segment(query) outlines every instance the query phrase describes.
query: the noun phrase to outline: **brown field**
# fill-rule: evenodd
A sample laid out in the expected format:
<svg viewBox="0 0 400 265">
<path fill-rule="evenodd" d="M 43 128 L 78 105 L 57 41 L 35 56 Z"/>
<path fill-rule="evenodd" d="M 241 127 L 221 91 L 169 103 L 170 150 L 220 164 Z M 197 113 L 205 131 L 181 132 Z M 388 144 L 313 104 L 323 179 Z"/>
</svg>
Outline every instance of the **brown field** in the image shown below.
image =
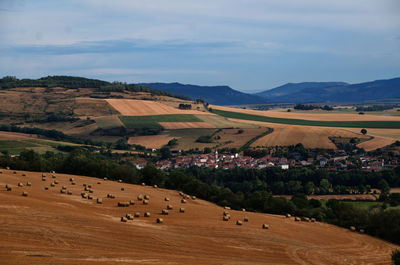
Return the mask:
<svg viewBox="0 0 400 265">
<path fill-rule="evenodd" d="M 251 147 L 264 146 L 282 146 L 295 145 L 298 143 L 302 143 L 307 148 L 328 148 L 335 149 L 335 146 L 329 137 L 345 137 L 368 138 L 360 133 L 353 132 L 340 128 L 322 127 L 306 126 L 292 125 L 269 123 L 251 121 L 247 121 L 261 126 L 273 128 L 273 132 L 259 139 L 252 144 Z"/>
<path fill-rule="evenodd" d="M 400 188 L 392 188 L 390 191 L 390 193 L 400 193 Z"/>
<path fill-rule="evenodd" d="M 207 112 L 203 112 L 195 110 L 182 110 L 163 104 L 159 102 L 146 100 L 121 99 L 105 99 L 109 104 L 123 115 L 128 116 L 140 116 L 157 115 L 180 114 L 198 114 L 215 115 Z"/>
<path fill-rule="evenodd" d="M 105 116 L 95 117 L 94 120 L 95 120 L 98 127 L 103 129 L 107 129 L 124 126 L 123 124 L 117 115 L 111 115 L 109 116 Z"/>
<path fill-rule="evenodd" d="M 187 204 L 182 205 L 177 191 L 138 186 L 102 180 L 100 186 L 95 178 L 73 176 L 77 185 L 71 186 L 68 180 L 70 176 L 56 173 L 59 184 L 47 191 L 43 188 L 52 181 L 48 173 L 47 181 L 41 181 L 41 173 L 25 172 L 27 176 L 23 177 L 21 172 L 12 175 L 12 171 L 4 170 L 0 177 L 0 259 L 2 264 L 176 264 L 368 264 L 390 264 L 390 253 L 397 246 L 375 238 L 323 223 L 294 222 L 293 218 L 287 219 L 282 216 L 229 210 L 232 218 L 227 222 L 222 221 L 222 208 L 202 200 L 188 200 Z M 103 205 L 96 204 L 95 200 L 81 199 L 82 183 L 93 184 L 93 198 L 103 198 Z M 122 215 L 139 211 L 141 216 L 125 223 L 119 222 Z M 149 205 L 144 205 L 135 200 L 138 194 L 147 194 L 151 197 Z M 118 201 L 126 201 L 132 199 L 137 202 L 134 206 L 121 208 L 116 206 Z M 174 209 L 165 217 L 159 213 L 168 204 L 174 205 Z M 60 194 L 61 185 L 66 185 L 73 195 Z M 31 181 L 33 186 L 18 188 L 17 182 Z M 243 220 L 244 215 L 249 218 L 249 222 L 244 222 L 242 226 L 235 225 L 236 220 Z M 13 191 L 5 191 L 4 186 L 7 182 L 12 185 Z M 164 224 L 156 224 L 155 219 L 163 216 Z M 107 192 L 114 194 L 117 199 L 106 199 Z M 263 223 L 271 225 L 269 230 L 260 229 Z M 143 218 L 144 211 L 152 213 L 150 218 Z M 179 214 L 178 209 L 184 206 L 187 212 Z M 21 196 L 23 190 L 29 192 L 28 198 Z M 171 199 L 168 203 L 163 200 L 166 195 Z"/>
<path fill-rule="evenodd" d="M 365 114 L 365 115 L 342 113 L 338 112 L 332 113 L 312 113 L 314 112 L 307 113 L 285 112 L 279 111 L 274 109 L 266 111 L 253 110 L 237 108 L 227 107 L 213 105 L 210 107 L 217 109 L 223 110 L 250 114 L 255 115 L 273 117 L 277 118 L 298 119 L 306 120 L 329 121 L 400 121 L 400 116 L 391 116 L 375 115 L 371 115 Z"/>
<path fill-rule="evenodd" d="M 129 144 L 133 144 L 145 146 L 147 148 L 153 148 L 158 149 L 167 144 L 171 140 L 175 138 L 164 134 L 159 134 L 161 135 L 140 136 L 138 136 L 130 137 L 128 141 Z"/>
<path fill-rule="evenodd" d="M 204 121 L 205 122 L 214 126 L 217 128 L 258 128 L 259 126 L 248 123 L 242 122 L 240 120 L 236 121 L 232 121 L 227 118 L 217 115 L 196 115 L 196 117 Z"/>
<path fill-rule="evenodd" d="M 393 143 L 398 140 L 400 140 L 400 130 L 396 129 L 368 129 L 367 131 L 367 135 L 375 137 L 374 138 L 374 139 L 364 142 L 358 145 L 359 147 L 363 148 L 368 151 L 369 151 L 384 147 Z M 361 130 L 358 128 L 345 128 L 343 129 L 348 130 L 354 132 L 358 132 Z"/>
<path fill-rule="evenodd" d="M 220 132 L 219 132 L 214 136 L 219 136 L 222 138 L 217 141 L 222 145 L 220 147 L 236 148 L 240 148 L 241 147 L 249 141 L 265 132 L 268 129 L 264 128 L 244 128 L 246 129 L 242 129 L 243 133 L 238 134 L 238 129 L 224 129 Z M 227 142 L 231 142 L 232 143 L 227 143 Z"/>
<path fill-rule="evenodd" d="M 216 127 L 212 125 L 205 122 L 157 122 L 165 129 L 172 129 L 170 130 L 179 129 L 188 129 L 207 128 L 214 128 Z"/>
<path fill-rule="evenodd" d="M 11 132 L 0 131 L 0 140 L 4 141 L 17 140 L 35 139 L 37 138 L 37 135 L 33 134 L 25 134 L 21 133 Z"/>
<path fill-rule="evenodd" d="M 109 115 L 118 114 L 118 113 L 112 106 L 102 99 L 86 98 L 76 98 L 75 101 L 74 110 L 74 114 L 80 116 L 91 116 L 95 117 Z"/>
</svg>

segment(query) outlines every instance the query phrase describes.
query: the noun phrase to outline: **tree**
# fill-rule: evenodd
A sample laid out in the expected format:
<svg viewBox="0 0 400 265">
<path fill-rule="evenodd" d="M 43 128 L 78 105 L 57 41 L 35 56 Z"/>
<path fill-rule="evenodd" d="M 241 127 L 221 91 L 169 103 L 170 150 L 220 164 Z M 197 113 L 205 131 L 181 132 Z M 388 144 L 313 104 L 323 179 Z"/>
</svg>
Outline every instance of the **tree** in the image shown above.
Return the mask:
<svg viewBox="0 0 400 265">
<path fill-rule="evenodd" d="M 378 184 L 378 188 L 382 191 L 381 192 L 386 194 L 390 192 L 390 187 L 386 180 L 385 179 L 381 179 Z"/>
<path fill-rule="evenodd" d="M 162 159 L 166 159 L 170 157 L 171 157 L 171 152 L 169 148 L 164 146 L 164 148 L 163 146 L 160 150 L 161 157 Z"/>
<path fill-rule="evenodd" d="M 400 250 L 398 249 L 397 249 L 393 251 L 392 254 L 392 259 L 393 265 L 400 265 Z"/>
<path fill-rule="evenodd" d="M 313 182 L 311 181 L 310 181 L 306 183 L 304 187 L 304 192 L 308 195 L 309 195 L 313 194 L 315 190 L 315 186 Z"/>
<path fill-rule="evenodd" d="M 363 135 L 367 134 L 367 130 L 365 129 L 361 129 L 361 132 Z"/>
<path fill-rule="evenodd" d="M 332 187 L 331 183 L 326 179 L 322 179 L 320 182 L 320 190 L 322 194 L 328 194 L 330 190 Z"/>
</svg>

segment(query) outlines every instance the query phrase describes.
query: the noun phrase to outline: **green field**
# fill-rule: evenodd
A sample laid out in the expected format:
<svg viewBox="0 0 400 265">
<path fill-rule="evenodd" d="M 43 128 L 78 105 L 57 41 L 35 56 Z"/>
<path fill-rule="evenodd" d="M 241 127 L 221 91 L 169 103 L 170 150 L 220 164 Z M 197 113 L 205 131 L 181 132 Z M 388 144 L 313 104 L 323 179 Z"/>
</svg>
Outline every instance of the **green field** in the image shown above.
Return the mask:
<svg viewBox="0 0 400 265">
<path fill-rule="evenodd" d="M 213 109 L 213 112 L 219 115 L 224 117 L 237 119 L 257 121 L 264 122 L 284 124 L 297 125 L 311 126 L 328 127 L 337 127 L 360 128 L 371 128 L 394 129 L 400 129 L 400 121 L 316 121 L 310 120 L 292 119 L 278 118 L 248 114 L 244 113 L 235 112 Z"/>
<path fill-rule="evenodd" d="M 143 128 L 158 129 L 162 129 L 162 126 L 157 123 L 160 122 L 203 122 L 194 115 L 188 114 L 172 114 L 170 115 L 164 115 L 142 116 L 119 116 L 124 125 L 129 129 L 138 129 Z"/>
<path fill-rule="evenodd" d="M 44 153 L 48 151 L 57 152 L 61 152 L 56 147 L 60 145 L 77 146 L 77 144 L 49 140 L 39 139 L 29 139 L 25 140 L 14 140 L 0 141 L 0 153 L 5 151 L 12 155 L 18 154 L 23 151 L 28 149 L 33 150 L 39 153 Z"/>
</svg>

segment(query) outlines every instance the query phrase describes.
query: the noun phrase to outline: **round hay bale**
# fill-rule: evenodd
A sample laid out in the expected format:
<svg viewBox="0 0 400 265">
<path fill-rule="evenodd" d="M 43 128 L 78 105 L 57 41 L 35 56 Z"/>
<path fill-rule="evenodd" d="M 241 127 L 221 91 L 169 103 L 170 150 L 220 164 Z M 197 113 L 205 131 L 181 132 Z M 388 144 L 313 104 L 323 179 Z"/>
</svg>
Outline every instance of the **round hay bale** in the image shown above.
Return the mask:
<svg viewBox="0 0 400 265">
<path fill-rule="evenodd" d="M 354 232 L 356 231 L 356 228 L 354 226 L 350 226 L 350 230 Z"/>
<path fill-rule="evenodd" d="M 122 202 L 118 202 L 117 205 L 119 207 L 129 207 L 130 203 L 128 202 L 124 202 L 126 201 Z"/>
<path fill-rule="evenodd" d="M 7 191 L 11 191 L 12 189 L 11 185 L 10 184 L 6 184 L 6 189 Z"/>
<path fill-rule="evenodd" d="M 72 195 L 72 191 L 69 191 L 68 189 L 67 193 L 68 195 Z"/>
<path fill-rule="evenodd" d="M 13 174 L 17 174 L 17 171 L 13 171 Z"/>
<path fill-rule="evenodd" d="M 57 184 L 60 183 L 56 180 L 54 180 L 54 184 Z"/>
<path fill-rule="evenodd" d="M 269 225 L 265 224 L 263 224 L 262 227 L 262 229 L 269 229 Z"/>
<path fill-rule="evenodd" d="M 71 182 L 74 181 L 74 178 L 70 177 L 72 178 L 69 178 L 70 183 Z"/>
<path fill-rule="evenodd" d="M 56 178 L 56 176 L 54 175 L 52 175 L 52 178 Z"/>
<path fill-rule="evenodd" d="M 85 187 L 88 185 L 85 183 L 82 184 L 84 188 Z"/>
<path fill-rule="evenodd" d="M 23 187 L 25 185 L 21 182 L 19 182 L 18 185 L 18 187 Z"/>
<path fill-rule="evenodd" d="M 143 186 L 147 185 L 143 182 L 140 184 Z"/>
<path fill-rule="evenodd" d="M 167 210 L 172 210 L 173 208 L 173 206 L 171 205 L 167 205 Z"/>
<path fill-rule="evenodd" d="M 316 222 L 316 219 L 314 218 L 309 219 L 312 221 L 310 222 Z"/>
<path fill-rule="evenodd" d="M 135 212 L 134 215 L 135 218 L 139 218 L 140 217 L 140 213 L 139 212 Z"/>
<path fill-rule="evenodd" d="M 248 222 L 249 221 L 248 217 L 245 216 L 244 219 L 245 222 Z"/>
<path fill-rule="evenodd" d="M 291 218 L 291 214 L 286 214 L 286 218 Z"/>
<path fill-rule="evenodd" d="M 26 184 L 26 186 L 31 186 L 32 185 L 31 182 L 28 181 Z"/>
<path fill-rule="evenodd" d="M 47 190 L 50 188 L 47 186 L 45 186 L 44 189 Z"/>
<path fill-rule="evenodd" d="M 107 180 L 107 177 L 104 177 L 103 180 Z"/>
<path fill-rule="evenodd" d="M 243 224 L 242 221 L 238 220 L 236 221 L 236 225 L 242 226 L 241 225 Z"/>
<path fill-rule="evenodd" d="M 134 200 L 131 200 L 129 201 L 130 205 L 134 205 L 135 204 Z"/>
<path fill-rule="evenodd" d="M 229 215 L 229 212 L 225 211 L 223 212 L 223 216 Z"/>
<path fill-rule="evenodd" d="M 145 212 L 144 215 L 144 217 L 150 217 L 151 213 L 150 215 L 150 212 Z"/>
<path fill-rule="evenodd" d="M 310 222 L 310 218 L 306 217 L 301 217 L 301 220 L 304 222 Z"/>
<path fill-rule="evenodd" d="M 0 174 L 4 173 L 2 172 L 4 171 L 0 170 Z"/>
<path fill-rule="evenodd" d="M 115 195 L 111 194 L 107 194 L 107 198 L 109 198 L 114 199 L 115 197 Z"/>
<path fill-rule="evenodd" d="M 101 184 L 100 180 L 98 183 L 97 181 L 97 184 Z"/>
<path fill-rule="evenodd" d="M 181 199 L 181 203 L 186 203 L 187 201 L 185 199 Z"/>
<path fill-rule="evenodd" d="M 170 200 L 167 196 L 166 198 L 165 196 L 164 201 L 169 201 Z"/>
<path fill-rule="evenodd" d="M 146 205 L 149 203 L 149 200 L 143 200 L 143 204 Z"/>
<path fill-rule="evenodd" d="M 227 206 L 225 206 L 224 209 L 227 210 L 231 210 L 231 208 Z"/>
<path fill-rule="evenodd" d="M 95 191 L 91 189 L 88 190 L 89 193 L 93 193 Z"/>
<path fill-rule="evenodd" d="M 121 191 L 124 191 L 124 187 L 121 187 Z"/>
<path fill-rule="evenodd" d="M 82 192 L 81 195 L 81 197 L 86 199 L 87 197 L 88 199 L 88 194 L 84 192 Z"/>
<path fill-rule="evenodd" d="M 71 182 L 71 185 L 76 185 L 76 183 L 75 182 Z"/>
<path fill-rule="evenodd" d="M 91 187 L 92 189 L 92 185 L 90 184 L 86 186 L 90 189 Z"/>
<path fill-rule="evenodd" d="M 179 210 L 180 213 L 184 213 L 185 212 L 185 208 L 182 208 L 182 206 Z"/>
<path fill-rule="evenodd" d="M 191 200 L 196 200 L 197 197 L 195 196 L 190 197 L 193 199 Z"/>
<path fill-rule="evenodd" d="M 89 195 L 86 197 L 90 200 L 92 200 L 94 198 L 90 195 Z"/>
<path fill-rule="evenodd" d="M 141 194 L 137 196 L 137 199 L 140 201 L 144 200 L 143 199 L 143 194 L 142 196 Z"/>
<path fill-rule="evenodd" d="M 129 220 L 133 220 L 134 218 L 132 214 L 127 213 L 126 216 L 127 219 Z"/>
<path fill-rule="evenodd" d="M 241 211 L 246 212 L 246 209 L 244 208 L 241 209 L 243 210 Z"/>
<path fill-rule="evenodd" d="M 62 186 L 62 189 L 67 189 L 67 187 L 66 186 Z"/>
<path fill-rule="evenodd" d="M 7 166 L 6 169 L 9 170 L 10 170 L 10 167 Z"/>
<path fill-rule="evenodd" d="M 46 181 L 46 177 L 42 177 L 42 181 Z"/>
<path fill-rule="evenodd" d="M 55 171 L 54 170 L 49 173 L 55 174 Z"/>
<path fill-rule="evenodd" d="M 298 217 L 296 217 L 293 219 L 297 222 L 301 221 L 302 220 Z"/>
<path fill-rule="evenodd" d="M 162 214 L 164 215 L 168 215 L 168 210 L 164 209 L 162 209 Z"/>
<path fill-rule="evenodd" d="M 153 188 L 158 188 L 158 186 L 156 185 L 154 185 Z"/>
<path fill-rule="evenodd" d="M 144 199 L 149 200 L 150 198 L 150 196 L 148 195 L 144 195 Z"/>
<path fill-rule="evenodd" d="M 225 221 L 229 221 L 230 217 L 227 215 L 228 216 L 223 216 L 223 219 L 221 220 Z"/>
<path fill-rule="evenodd" d="M 122 180 L 120 179 L 117 181 L 120 183 L 122 183 Z"/>
<path fill-rule="evenodd" d="M 157 218 L 156 221 L 156 223 L 163 223 L 163 219 L 161 218 Z"/>
<path fill-rule="evenodd" d="M 55 185 L 53 182 L 49 185 L 52 187 L 56 186 Z"/>
<path fill-rule="evenodd" d="M 25 190 L 22 194 L 22 196 L 27 197 L 28 195 L 28 194 Z"/>
<path fill-rule="evenodd" d="M 61 188 L 60 193 L 65 194 L 66 192 L 66 190 L 65 189 L 62 189 Z"/>
<path fill-rule="evenodd" d="M 85 186 L 84 191 L 89 191 L 89 189 L 90 188 L 86 187 Z"/>
<path fill-rule="evenodd" d="M 121 217 L 121 222 L 127 222 L 127 218 L 125 217 Z"/>
<path fill-rule="evenodd" d="M 102 198 L 97 198 L 96 202 L 98 203 L 96 204 L 102 204 Z"/>
<path fill-rule="evenodd" d="M 364 229 L 360 229 L 359 232 L 361 233 L 365 233 L 365 230 Z"/>
<path fill-rule="evenodd" d="M 190 199 L 190 196 L 188 195 L 184 195 L 185 200 L 186 199 Z"/>
<path fill-rule="evenodd" d="M 22 176 L 26 176 L 26 174 L 24 173 L 22 173 Z"/>
<path fill-rule="evenodd" d="M 184 196 L 184 193 L 180 191 L 179 194 L 180 196 Z"/>
</svg>

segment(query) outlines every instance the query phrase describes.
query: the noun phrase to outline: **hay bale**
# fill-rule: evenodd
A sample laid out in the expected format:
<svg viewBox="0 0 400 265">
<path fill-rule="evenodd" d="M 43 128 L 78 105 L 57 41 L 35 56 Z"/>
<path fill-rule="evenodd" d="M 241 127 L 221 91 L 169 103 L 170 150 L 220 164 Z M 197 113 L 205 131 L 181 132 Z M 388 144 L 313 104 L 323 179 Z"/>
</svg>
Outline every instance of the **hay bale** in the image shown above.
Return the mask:
<svg viewBox="0 0 400 265">
<path fill-rule="evenodd" d="M 60 183 L 56 180 L 54 180 L 54 184 L 57 184 Z"/>
<path fill-rule="evenodd" d="M 13 171 L 13 174 L 17 174 L 17 171 Z"/>
<path fill-rule="evenodd" d="M 22 173 L 22 176 L 26 176 L 26 174 L 24 173 Z"/>
<path fill-rule="evenodd" d="M 112 194 L 107 194 L 107 198 L 115 199 L 114 198 L 116 197 Z"/>
<path fill-rule="evenodd" d="M 52 175 L 52 178 L 56 178 L 56 176 L 54 175 Z"/>
<path fill-rule="evenodd" d="M 236 225 L 242 226 L 241 225 L 243 224 L 242 221 L 238 220 L 236 221 Z"/>
<path fill-rule="evenodd" d="M 169 201 L 170 200 L 167 196 L 166 198 L 165 196 L 164 201 Z"/>
<path fill-rule="evenodd" d="M 121 187 L 121 191 L 124 191 L 124 187 Z"/>
<path fill-rule="evenodd" d="M 54 170 L 49 173 L 55 174 L 55 171 Z"/>
<path fill-rule="evenodd" d="M 126 216 L 127 219 L 129 220 L 133 220 L 134 218 L 132 214 L 127 213 Z"/>
<path fill-rule="evenodd" d="M 171 205 L 167 205 L 167 210 L 172 210 L 173 208 L 173 206 Z"/>
<path fill-rule="evenodd" d="M 161 218 L 157 218 L 156 221 L 156 223 L 163 223 L 163 219 Z"/>
<path fill-rule="evenodd" d="M 150 198 L 150 196 L 148 195 L 144 195 L 144 199 L 149 200 Z"/>
<path fill-rule="evenodd" d="M 96 204 L 102 204 L 102 198 L 97 198 L 96 202 L 98 203 Z"/>
<path fill-rule="evenodd" d="M 188 195 L 184 195 L 185 200 L 186 199 L 190 199 L 190 196 Z"/>
<path fill-rule="evenodd" d="M 149 203 L 149 200 L 143 200 L 143 204 L 146 205 Z"/>
<path fill-rule="evenodd" d="M 42 177 L 42 181 L 46 181 L 46 177 Z"/>
<path fill-rule="evenodd" d="M 101 184 L 100 180 L 99 182 L 98 180 L 97 184 Z"/>
<path fill-rule="evenodd" d="M 310 222 L 310 218 L 306 217 L 301 217 L 301 221 L 306 222 Z"/>
<path fill-rule="evenodd" d="M 137 196 L 137 199 L 140 201 L 144 200 L 143 199 L 143 194 L 142 196 L 141 194 Z"/>
<path fill-rule="evenodd" d="M 197 197 L 195 196 L 190 197 L 193 199 L 191 200 L 196 200 Z"/>
<path fill-rule="evenodd" d="M 94 198 L 90 195 L 89 195 L 86 197 L 90 200 L 92 200 Z"/>
<path fill-rule="evenodd" d="M 179 210 L 180 213 L 184 213 L 185 212 L 185 208 L 182 208 L 182 206 Z"/>
<path fill-rule="evenodd" d="M 0 170 L 0 174 L 4 173 L 2 172 L 4 171 Z"/>
<path fill-rule="evenodd" d="M 90 190 L 87 186 L 86 188 L 85 186 L 84 191 L 89 191 Z"/>
<path fill-rule="evenodd" d="M 229 221 L 230 217 L 228 214 L 227 216 L 223 216 L 223 219 L 221 220 L 225 221 Z"/>
<path fill-rule="evenodd" d="M 184 193 L 180 191 L 179 194 L 180 196 L 184 196 Z"/>
<path fill-rule="evenodd" d="M 291 214 L 286 214 L 286 218 L 291 218 Z"/>
<path fill-rule="evenodd" d="M 118 202 L 117 205 L 119 207 L 129 207 L 130 203 L 125 201 L 123 202 Z"/>
<path fill-rule="evenodd" d="M 246 212 L 246 209 L 244 208 L 240 209 L 243 211 L 241 212 Z"/>
<path fill-rule="evenodd" d="M 262 229 L 269 229 L 269 225 L 265 224 L 263 224 L 262 227 Z"/>
<path fill-rule="evenodd" d="M 314 218 L 309 219 L 312 221 L 310 222 L 316 222 L 316 219 Z"/>
<path fill-rule="evenodd" d="M 181 203 L 186 203 L 187 201 L 185 199 L 181 199 Z"/>
<path fill-rule="evenodd" d="M 72 195 L 72 191 L 69 191 L 68 189 L 67 194 L 68 195 Z"/>
<path fill-rule="evenodd" d="M 47 186 L 45 186 L 44 189 L 47 190 L 50 188 Z"/>
<path fill-rule="evenodd" d="M 62 189 L 67 189 L 67 187 L 66 186 L 62 186 Z"/>
<path fill-rule="evenodd" d="M 298 217 L 296 217 L 293 219 L 297 222 L 301 221 L 302 220 Z"/>
<path fill-rule="evenodd" d="M 88 194 L 84 192 L 82 192 L 81 195 L 81 197 L 85 199 L 88 198 Z"/>
<path fill-rule="evenodd" d="M 360 229 L 359 232 L 361 233 L 365 233 L 365 230 L 364 229 Z"/>
<path fill-rule="evenodd" d="M 122 183 L 122 180 L 120 179 L 117 181 L 120 183 Z"/>
<path fill-rule="evenodd" d="M 10 170 L 10 167 L 7 166 L 6 169 L 9 170 Z"/>
<path fill-rule="evenodd" d="M 231 210 L 231 208 L 227 206 L 225 206 L 224 209 L 227 210 Z"/>
<path fill-rule="evenodd" d="M 66 192 L 66 190 L 65 189 L 62 189 L 61 188 L 60 193 L 65 194 Z"/>
<path fill-rule="evenodd" d="M 69 181 L 72 182 L 74 181 L 74 178 L 70 177 L 72 178 L 69 178 Z"/>
<path fill-rule="evenodd" d="M 19 182 L 18 185 L 18 187 L 23 187 L 25 185 L 21 182 Z"/>
<path fill-rule="evenodd" d="M 86 186 L 90 189 L 91 187 L 92 189 L 92 185 L 90 184 Z"/>
<path fill-rule="evenodd" d="M 32 185 L 31 182 L 28 181 L 26 184 L 26 186 L 31 186 Z"/>
<path fill-rule="evenodd" d="M 153 188 L 158 188 L 158 186 L 156 185 L 154 185 Z"/>
<path fill-rule="evenodd" d="M 55 183 L 53 182 L 49 185 L 52 187 L 56 186 L 55 185 Z"/>
<path fill-rule="evenodd" d="M 162 209 L 162 215 L 168 215 L 168 210 L 166 209 Z"/>
<path fill-rule="evenodd" d="M 140 184 L 143 186 L 147 185 L 143 182 Z"/>
<path fill-rule="evenodd" d="M 145 212 L 144 215 L 144 217 L 150 217 L 151 213 L 150 215 L 150 212 Z"/>
<path fill-rule="evenodd" d="M 140 217 L 140 213 L 139 212 L 135 212 L 134 215 L 135 218 L 139 218 Z"/>
<path fill-rule="evenodd" d="M 134 205 L 135 204 L 134 200 L 131 200 L 129 201 L 130 205 Z"/>
<path fill-rule="evenodd" d="M 229 215 L 229 212 L 225 211 L 223 212 L 223 216 Z"/>
<path fill-rule="evenodd" d="M 104 177 L 103 180 L 107 180 L 107 177 Z"/>
<path fill-rule="evenodd" d="M 127 218 L 125 217 L 121 217 L 121 222 L 127 222 Z"/>
<path fill-rule="evenodd" d="M 245 216 L 244 219 L 245 222 L 248 222 L 249 221 L 248 217 Z"/>
<path fill-rule="evenodd" d="M 88 190 L 89 193 L 93 193 L 94 191 L 91 189 Z"/>
<path fill-rule="evenodd" d="M 12 189 L 11 185 L 10 184 L 6 184 L 6 189 L 7 191 L 11 191 Z"/>
<path fill-rule="evenodd" d="M 28 195 L 28 194 L 25 190 L 22 194 L 22 196 L 27 197 Z"/>
<path fill-rule="evenodd" d="M 354 232 L 356 231 L 356 228 L 354 226 L 350 226 L 350 230 Z"/>
<path fill-rule="evenodd" d="M 76 185 L 76 183 L 75 182 L 71 182 L 71 185 Z"/>
<path fill-rule="evenodd" d="M 85 187 L 88 185 L 85 183 L 82 184 L 84 188 Z"/>
</svg>

